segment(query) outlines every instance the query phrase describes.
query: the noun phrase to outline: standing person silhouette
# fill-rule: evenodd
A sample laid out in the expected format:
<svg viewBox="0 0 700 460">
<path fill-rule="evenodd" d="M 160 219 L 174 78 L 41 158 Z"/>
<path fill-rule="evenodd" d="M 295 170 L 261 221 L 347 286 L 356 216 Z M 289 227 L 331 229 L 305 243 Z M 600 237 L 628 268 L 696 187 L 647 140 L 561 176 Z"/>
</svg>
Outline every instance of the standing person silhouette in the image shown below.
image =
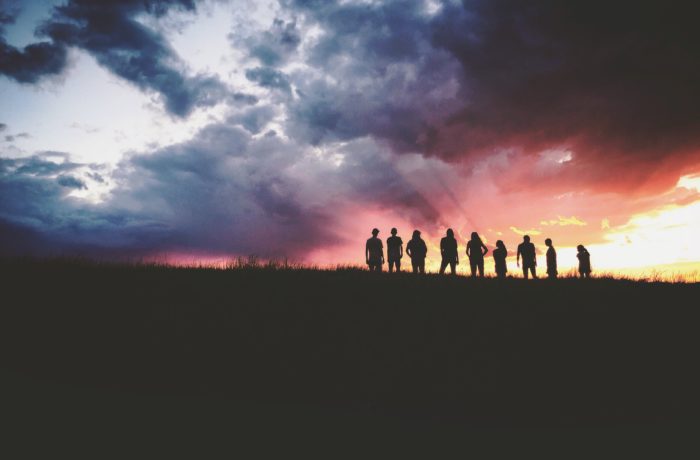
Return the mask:
<svg viewBox="0 0 700 460">
<path fill-rule="evenodd" d="M 492 254 L 494 259 L 495 265 L 495 269 L 498 279 L 504 279 L 506 275 L 507 271 L 506 259 L 507 255 L 507 250 L 502 240 L 498 240 L 496 243 L 496 247 Z"/>
<path fill-rule="evenodd" d="M 484 245 L 477 232 L 472 232 L 470 241 L 467 244 L 466 253 L 469 259 L 471 272 L 471 277 L 476 277 L 477 269 L 480 278 L 484 276 L 484 256 L 488 251 L 487 247 Z"/>
<path fill-rule="evenodd" d="M 557 267 L 557 258 L 556 251 L 550 238 L 545 239 L 545 244 L 548 248 L 546 253 L 547 271 L 548 278 L 553 279 L 557 278 L 558 274 Z"/>
<path fill-rule="evenodd" d="M 457 241 L 454 237 L 454 233 L 452 229 L 448 229 L 446 232 L 446 236 L 441 239 L 440 246 L 442 259 L 440 269 L 440 274 L 443 274 L 449 264 L 452 276 L 456 274 L 456 266 L 458 263 L 458 248 Z"/>
<path fill-rule="evenodd" d="M 530 271 L 533 278 L 537 278 L 536 271 L 536 253 L 534 244 L 530 242 L 530 236 L 525 235 L 522 243 L 518 245 L 517 250 L 516 262 L 520 267 L 520 259 L 522 255 L 522 265 L 523 275 L 525 279 L 528 279 L 528 271 Z"/>
<path fill-rule="evenodd" d="M 427 247 L 424 241 L 420 238 L 421 232 L 418 230 L 414 230 L 411 240 L 407 243 L 406 252 L 411 259 L 413 273 L 418 273 L 425 274 L 425 260 L 427 253 Z"/>
<path fill-rule="evenodd" d="M 392 227 L 391 232 L 392 236 L 387 239 L 387 250 L 388 266 L 389 272 L 393 272 L 394 265 L 396 267 L 396 271 L 400 273 L 401 263 L 401 259 L 403 255 L 403 243 L 401 238 L 397 236 L 397 229 Z"/>
<path fill-rule="evenodd" d="M 589 278 L 591 273 L 590 255 L 587 249 L 582 245 L 577 245 L 577 257 L 579 261 L 579 273 L 581 278 Z"/>
<path fill-rule="evenodd" d="M 372 231 L 372 237 L 367 240 L 365 253 L 366 257 L 366 261 L 370 271 L 376 271 L 381 272 L 384 261 L 383 246 L 382 241 L 376 236 L 380 233 L 378 229 L 374 228 Z"/>
</svg>

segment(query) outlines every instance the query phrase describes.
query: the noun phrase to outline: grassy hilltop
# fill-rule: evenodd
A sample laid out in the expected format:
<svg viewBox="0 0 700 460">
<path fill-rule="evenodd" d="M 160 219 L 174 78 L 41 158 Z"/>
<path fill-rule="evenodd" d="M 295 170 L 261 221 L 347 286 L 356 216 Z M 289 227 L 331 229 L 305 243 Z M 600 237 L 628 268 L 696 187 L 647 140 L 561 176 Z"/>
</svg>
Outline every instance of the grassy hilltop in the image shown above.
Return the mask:
<svg viewBox="0 0 700 460">
<path fill-rule="evenodd" d="M 53 261 L 5 261 L 1 265 L 3 304 L 0 310 L 0 347 L 5 394 L 15 395 L 7 413 L 26 424 L 64 422 L 62 413 L 79 416 L 81 430 L 94 430 L 106 423 L 145 424 L 157 432 L 159 427 L 202 426 L 212 413 L 244 425 L 253 433 L 313 430 L 321 438 L 336 420 L 366 429 L 374 423 L 408 433 L 468 427 L 510 429 L 562 426 L 577 427 L 693 423 L 700 420 L 700 375 L 697 364 L 700 338 L 699 284 L 648 283 L 607 279 L 576 280 L 472 280 L 461 277 L 376 274 L 355 270 L 320 271 L 296 269 L 241 268 L 226 270 Z M 193 401 L 209 401 L 211 411 L 204 414 Z"/>
</svg>

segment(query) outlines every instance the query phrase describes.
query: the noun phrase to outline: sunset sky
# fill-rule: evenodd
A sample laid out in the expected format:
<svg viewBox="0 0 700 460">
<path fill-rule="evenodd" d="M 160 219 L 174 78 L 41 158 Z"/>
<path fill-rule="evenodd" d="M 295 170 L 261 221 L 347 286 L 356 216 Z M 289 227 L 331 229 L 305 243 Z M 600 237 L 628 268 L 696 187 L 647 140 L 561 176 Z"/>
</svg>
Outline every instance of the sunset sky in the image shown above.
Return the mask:
<svg viewBox="0 0 700 460">
<path fill-rule="evenodd" d="M 142 258 L 172 261 L 220 261 L 251 254 L 321 265 L 364 264 L 364 244 L 374 226 L 384 240 L 395 226 L 406 243 L 414 229 L 420 229 L 428 245 L 428 268 L 439 265 L 438 243 L 448 227 L 454 229 L 459 241 L 462 273 L 467 269 L 465 242 L 472 230 L 480 233 L 489 249 L 501 238 L 509 249 L 509 270 L 515 271 L 515 249 L 524 234 L 530 234 L 543 259 L 545 237 L 553 238 L 563 273 L 576 266 L 575 245 L 584 244 L 590 251 L 594 273 L 696 275 L 700 267 L 700 33 L 695 13 L 683 3 L 534 0 L 394 1 L 348 0 L 211 1 L 98 0 L 24 1 L 0 0 L 0 255 L 84 255 L 102 258 Z"/>
</svg>

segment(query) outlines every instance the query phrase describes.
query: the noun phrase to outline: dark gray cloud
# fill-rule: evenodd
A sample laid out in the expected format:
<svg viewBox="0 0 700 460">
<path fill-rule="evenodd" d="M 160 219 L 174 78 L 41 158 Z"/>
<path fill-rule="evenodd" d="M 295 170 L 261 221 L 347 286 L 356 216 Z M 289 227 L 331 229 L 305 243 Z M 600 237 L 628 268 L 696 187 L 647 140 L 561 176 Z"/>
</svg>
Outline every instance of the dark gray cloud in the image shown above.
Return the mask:
<svg viewBox="0 0 700 460">
<path fill-rule="evenodd" d="M 0 123 L 0 132 L 5 131 L 7 129 L 7 125 L 4 123 Z"/>
<path fill-rule="evenodd" d="M 21 49 L 15 47 L 7 43 L 4 37 L 4 27 L 15 22 L 19 10 L 8 3 L 0 0 L 0 73 L 21 83 L 35 83 L 44 76 L 59 74 L 64 68 L 67 61 L 67 53 L 63 46 L 48 42 L 42 42 L 31 44 Z"/>
<path fill-rule="evenodd" d="M 235 47 L 245 47 L 248 51 L 249 56 L 258 60 L 263 66 L 274 67 L 284 64 L 294 55 L 301 41 L 301 35 L 295 21 L 286 22 L 281 19 L 275 19 L 270 29 L 261 33 L 252 35 L 241 39 L 235 34 L 230 34 L 229 37 Z"/>
<path fill-rule="evenodd" d="M 61 186 L 66 188 L 79 189 L 87 189 L 85 182 L 73 176 L 67 175 L 62 175 L 57 178 L 57 183 Z"/>
<path fill-rule="evenodd" d="M 12 142 L 16 140 L 17 139 L 29 138 L 31 137 L 28 133 L 24 132 L 23 132 L 13 135 L 6 135 L 3 139 L 7 142 Z M 3 130 L 1 129 L 0 129 L 1 132 Z"/>
<path fill-rule="evenodd" d="M 0 36 L 0 73 L 5 75 L 21 83 L 35 83 L 45 76 L 56 75 L 62 72 L 66 65 L 67 59 L 67 52 L 63 46 L 48 42 L 43 42 L 31 44 L 20 50 L 8 44 L 4 39 Z"/>
<path fill-rule="evenodd" d="M 228 97 L 227 88 L 217 77 L 206 75 L 187 76 L 185 67 L 163 37 L 135 20 L 140 13 L 161 16 L 171 9 L 195 11 L 195 3 L 191 0 L 121 0 L 117 1 L 71 0 L 65 4 L 55 7 L 51 17 L 38 28 L 38 34 L 50 38 L 52 42 L 42 42 L 29 45 L 22 50 L 18 50 L 4 42 L 0 34 L 0 73 L 23 83 L 34 83 L 44 76 L 61 73 L 66 65 L 67 48 L 74 47 L 82 49 L 92 54 L 101 65 L 143 90 L 152 91 L 162 96 L 166 109 L 173 115 L 186 116 L 196 107 L 213 105 Z"/>
<path fill-rule="evenodd" d="M 282 72 L 270 67 L 258 67 L 247 70 L 245 74 L 247 79 L 257 83 L 261 87 L 281 90 L 283 92 L 289 94 L 291 93 L 291 85 L 286 75 Z"/>
<path fill-rule="evenodd" d="M 239 124 L 252 134 L 257 134 L 272 120 L 276 113 L 274 108 L 268 104 L 255 107 L 251 107 L 229 117 L 228 122 L 232 124 Z"/>
</svg>

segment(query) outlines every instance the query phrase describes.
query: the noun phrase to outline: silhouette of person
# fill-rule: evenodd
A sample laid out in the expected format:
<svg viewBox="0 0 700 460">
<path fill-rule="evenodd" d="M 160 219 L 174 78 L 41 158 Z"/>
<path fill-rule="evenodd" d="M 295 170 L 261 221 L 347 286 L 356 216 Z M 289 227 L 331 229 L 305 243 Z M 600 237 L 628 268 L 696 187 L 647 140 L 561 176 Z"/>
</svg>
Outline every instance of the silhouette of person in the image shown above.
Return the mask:
<svg viewBox="0 0 700 460">
<path fill-rule="evenodd" d="M 577 257 L 579 261 L 579 273 L 582 278 L 589 278 L 591 273 L 590 255 L 587 249 L 582 245 L 577 245 Z"/>
<path fill-rule="evenodd" d="M 470 241 L 467 244 L 466 253 L 469 259 L 471 272 L 471 277 L 476 277 L 477 269 L 480 278 L 484 276 L 484 256 L 488 251 L 487 247 L 484 245 L 477 232 L 472 232 Z"/>
<path fill-rule="evenodd" d="M 421 232 L 418 230 L 414 230 L 411 240 L 407 243 L 406 252 L 411 259 L 413 273 L 418 273 L 425 274 L 425 260 L 427 253 L 427 247 L 424 241 L 420 238 Z"/>
<path fill-rule="evenodd" d="M 378 229 L 374 228 L 372 231 L 372 237 L 367 240 L 365 253 L 366 257 L 366 261 L 370 271 L 382 271 L 382 265 L 384 262 L 383 245 L 381 240 L 376 236 L 380 233 Z"/>
<path fill-rule="evenodd" d="M 545 244 L 548 248 L 546 253 L 547 271 L 548 278 L 553 279 L 557 278 L 558 273 L 557 268 L 557 258 L 556 251 L 550 238 L 545 239 Z"/>
<path fill-rule="evenodd" d="M 452 229 L 448 229 L 446 232 L 446 236 L 441 239 L 440 247 L 442 259 L 440 269 L 440 274 L 443 274 L 447 266 L 449 265 L 451 270 L 451 274 L 456 275 L 456 266 L 458 263 L 458 250 L 457 241 L 454 237 L 454 233 Z"/>
<path fill-rule="evenodd" d="M 507 250 L 502 240 L 498 240 L 496 243 L 496 247 L 492 254 L 494 259 L 495 265 L 495 270 L 498 278 L 502 279 L 505 278 L 507 271 L 506 259 L 507 255 Z"/>
<path fill-rule="evenodd" d="M 533 278 L 537 278 L 536 271 L 536 253 L 534 244 L 530 242 L 530 236 L 525 235 L 522 243 L 518 245 L 517 250 L 516 262 L 520 267 L 520 259 L 522 256 L 522 267 L 524 278 L 528 280 L 528 271 L 530 271 Z"/>
<path fill-rule="evenodd" d="M 400 272 L 401 263 L 401 259 L 403 255 L 403 243 L 401 238 L 397 236 L 397 229 L 392 227 L 391 232 L 392 236 L 387 239 L 387 250 L 388 266 L 389 272 L 393 272 L 394 265 L 396 267 L 396 271 Z"/>
</svg>

